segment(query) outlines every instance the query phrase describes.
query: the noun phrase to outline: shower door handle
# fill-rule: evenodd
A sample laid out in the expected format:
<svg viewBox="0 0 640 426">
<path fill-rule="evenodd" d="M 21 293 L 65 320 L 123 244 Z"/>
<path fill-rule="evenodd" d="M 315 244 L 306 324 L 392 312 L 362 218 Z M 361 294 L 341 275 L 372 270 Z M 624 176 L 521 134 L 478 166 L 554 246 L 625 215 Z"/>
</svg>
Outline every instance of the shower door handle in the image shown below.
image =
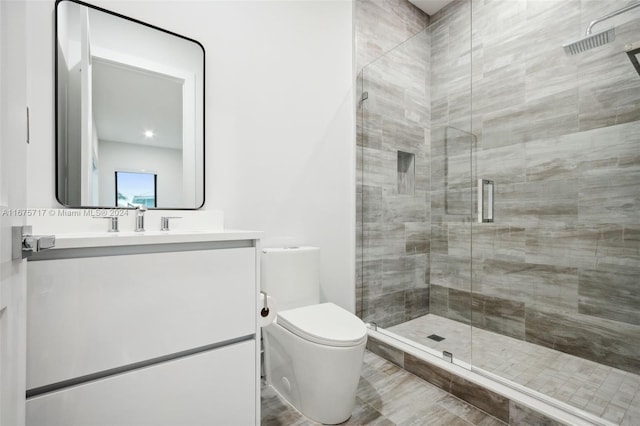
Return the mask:
<svg viewBox="0 0 640 426">
<path fill-rule="evenodd" d="M 492 180 L 478 179 L 477 186 L 478 195 L 477 200 L 477 219 L 478 223 L 490 223 L 494 222 L 494 183 Z"/>
</svg>

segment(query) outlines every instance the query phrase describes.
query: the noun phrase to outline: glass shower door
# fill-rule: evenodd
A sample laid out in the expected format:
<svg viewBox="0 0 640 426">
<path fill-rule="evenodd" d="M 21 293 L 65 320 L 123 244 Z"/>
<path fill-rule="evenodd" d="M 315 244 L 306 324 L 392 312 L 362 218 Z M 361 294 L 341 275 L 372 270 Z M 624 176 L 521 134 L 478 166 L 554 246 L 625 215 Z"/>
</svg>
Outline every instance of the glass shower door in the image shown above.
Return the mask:
<svg viewBox="0 0 640 426">
<path fill-rule="evenodd" d="M 516 1 L 474 2 L 474 50 L 483 61 L 474 64 L 473 133 L 480 136 L 474 158 L 474 181 L 493 181 L 494 222 L 474 221 L 472 232 L 473 249 L 472 314 L 473 336 L 473 366 L 618 424 L 637 424 L 640 377 L 640 300 L 637 287 L 640 280 L 640 150 L 640 78 L 625 53 L 625 45 L 640 39 L 640 7 L 613 19 L 617 38 L 608 44 L 569 57 L 561 45 L 582 33 L 589 22 L 626 4 L 618 1 L 532 2 L 531 10 L 520 9 Z M 509 17 L 517 25 L 501 27 L 498 35 L 491 25 L 498 13 Z M 532 34 L 536 34 L 536 50 L 523 53 L 522 47 L 529 44 Z M 484 193 L 487 197 L 491 186 L 486 185 Z"/>
<path fill-rule="evenodd" d="M 433 25 L 366 66 L 359 77 L 360 93 L 358 132 L 358 285 L 357 311 L 364 321 L 376 323 L 379 328 L 405 343 L 422 348 L 439 357 L 446 351 L 454 360 L 467 366 L 470 361 L 471 284 L 471 229 L 472 213 L 471 150 L 475 140 L 470 131 L 470 62 L 469 35 L 442 55 L 432 55 L 432 44 L 438 46 L 447 32 L 452 31 L 470 35 L 468 20 L 465 25 Z"/>
<path fill-rule="evenodd" d="M 362 319 L 386 328 L 426 314 L 429 308 L 429 251 L 430 155 L 428 139 L 430 105 L 427 98 L 428 45 L 426 32 L 421 32 L 365 67 L 360 76 L 362 90 L 359 108 L 358 155 L 358 237 L 359 303 Z"/>
</svg>

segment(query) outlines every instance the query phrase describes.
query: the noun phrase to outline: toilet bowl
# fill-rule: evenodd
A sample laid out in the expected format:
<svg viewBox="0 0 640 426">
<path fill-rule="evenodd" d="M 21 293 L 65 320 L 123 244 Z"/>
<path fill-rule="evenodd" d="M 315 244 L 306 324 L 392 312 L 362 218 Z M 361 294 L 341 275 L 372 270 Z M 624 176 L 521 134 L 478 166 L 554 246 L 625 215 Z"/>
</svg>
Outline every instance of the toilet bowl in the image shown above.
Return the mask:
<svg viewBox="0 0 640 426">
<path fill-rule="evenodd" d="M 337 424 L 345 421 L 350 417 L 355 404 L 355 396 L 359 380 L 367 338 L 367 331 L 363 322 L 356 316 L 333 303 L 319 303 L 313 295 L 314 304 L 309 304 L 309 297 L 300 298 L 300 294 L 309 295 L 309 286 L 318 285 L 316 262 L 319 252 L 317 248 L 299 248 L 297 252 L 285 252 L 264 250 L 262 258 L 263 274 L 262 287 L 280 303 L 281 297 L 288 308 L 278 312 L 275 323 L 263 328 L 266 380 L 277 392 L 306 417 L 325 424 Z M 294 279 L 297 284 L 283 283 L 273 284 L 268 277 L 272 272 L 280 281 Z M 278 288 L 287 287 L 288 292 L 278 294 Z M 301 286 L 307 286 L 299 292 L 295 289 Z M 304 306 L 291 307 L 297 303 Z M 291 305 L 291 300 L 297 301 Z"/>
</svg>

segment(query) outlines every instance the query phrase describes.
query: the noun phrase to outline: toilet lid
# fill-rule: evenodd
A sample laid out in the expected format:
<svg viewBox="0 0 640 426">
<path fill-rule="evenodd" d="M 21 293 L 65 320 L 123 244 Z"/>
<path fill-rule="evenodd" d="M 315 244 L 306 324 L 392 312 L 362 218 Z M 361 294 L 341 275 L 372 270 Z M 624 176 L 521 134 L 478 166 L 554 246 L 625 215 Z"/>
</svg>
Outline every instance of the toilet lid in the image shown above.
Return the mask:
<svg viewBox="0 0 640 426">
<path fill-rule="evenodd" d="M 276 320 L 279 325 L 300 337 L 313 342 L 330 346 L 354 346 L 362 342 L 366 337 L 367 332 L 364 324 L 359 318 L 342 308 L 332 303 L 323 303 L 279 312 Z"/>
</svg>

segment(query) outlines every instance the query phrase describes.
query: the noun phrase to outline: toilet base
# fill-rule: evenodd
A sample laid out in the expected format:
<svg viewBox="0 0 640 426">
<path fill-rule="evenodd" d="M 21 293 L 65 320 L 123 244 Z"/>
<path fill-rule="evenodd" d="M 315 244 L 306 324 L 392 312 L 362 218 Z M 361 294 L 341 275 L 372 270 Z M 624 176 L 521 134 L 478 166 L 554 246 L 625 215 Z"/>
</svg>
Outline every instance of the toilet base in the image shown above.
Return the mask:
<svg viewBox="0 0 640 426">
<path fill-rule="evenodd" d="M 265 348 L 265 370 L 267 382 L 286 400 L 305 416 L 313 420 L 326 424 L 339 424 L 349 419 L 355 405 L 355 396 L 360 376 L 366 343 L 366 334 L 356 346 L 338 347 L 322 345 L 304 340 L 275 323 L 263 328 Z"/>
</svg>

